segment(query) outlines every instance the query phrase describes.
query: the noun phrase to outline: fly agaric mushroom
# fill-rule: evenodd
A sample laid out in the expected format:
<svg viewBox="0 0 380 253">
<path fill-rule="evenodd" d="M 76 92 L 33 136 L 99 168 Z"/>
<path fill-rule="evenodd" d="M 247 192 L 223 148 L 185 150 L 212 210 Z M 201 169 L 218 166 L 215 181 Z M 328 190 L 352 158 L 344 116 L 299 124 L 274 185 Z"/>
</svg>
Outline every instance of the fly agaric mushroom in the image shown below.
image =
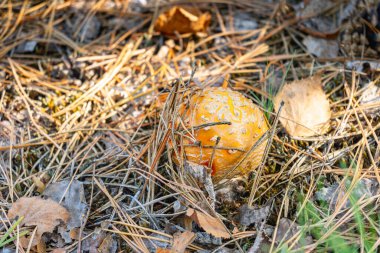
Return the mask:
<svg viewBox="0 0 380 253">
<path fill-rule="evenodd" d="M 180 107 L 180 111 L 182 114 L 183 125 L 187 128 L 186 134 L 181 143 L 185 157 L 188 161 L 207 166 L 211 168 L 213 180 L 218 181 L 224 178 L 230 178 L 238 174 L 244 175 L 257 168 L 261 161 L 266 144 L 266 140 L 252 150 L 253 146 L 268 129 L 268 126 L 263 113 L 252 101 L 245 97 L 240 93 L 227 88 L 207 88 L 191 96 L 188 107 L 184 102 Z"/>
</svg>

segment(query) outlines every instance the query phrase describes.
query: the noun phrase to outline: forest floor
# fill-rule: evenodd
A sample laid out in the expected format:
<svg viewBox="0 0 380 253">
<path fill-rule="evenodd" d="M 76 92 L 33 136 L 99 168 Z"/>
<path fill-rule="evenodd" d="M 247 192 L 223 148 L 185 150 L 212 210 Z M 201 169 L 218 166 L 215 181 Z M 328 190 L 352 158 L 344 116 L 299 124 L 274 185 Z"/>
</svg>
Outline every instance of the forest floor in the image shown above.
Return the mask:
<svg viewBox="0 0 380 253">
<path fill-rule="evenodd" d="M 380 4 L 376 1 L 327 1 L 211 0 L 207 1 L 67 0 L 14 1 L 0 1 L 0 252 L 286 252 L 375 252 L 380 244 L 380 171 L 380 87 Z M 173 111 L 183 98 L 176 95 L 210 86 L 226 86 L 243 94 L 261 108 L 270 127 L 267 152 L 260 167 L 247 176 L 212 183 L 208 174 L 201 181 L 190 169 L 173 162 Z M 293 136 L 284 126 L 274 104 L 274 98 L 284 84 L 318 75 L 329 104 L 328 129 L 314 136 Z M 308 117 L 318 117 L 318 108 L 306 108 Z M 175 6 L 172 12 L 163 12 Z"/>
</svg>

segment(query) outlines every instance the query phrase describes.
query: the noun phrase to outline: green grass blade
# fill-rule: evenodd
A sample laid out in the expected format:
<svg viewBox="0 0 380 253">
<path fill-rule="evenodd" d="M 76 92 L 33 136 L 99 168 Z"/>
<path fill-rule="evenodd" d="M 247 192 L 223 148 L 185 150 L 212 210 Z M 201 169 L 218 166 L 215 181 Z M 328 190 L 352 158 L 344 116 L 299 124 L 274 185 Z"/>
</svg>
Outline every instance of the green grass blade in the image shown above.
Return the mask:
<svg viewBox="0 0 380 253">
<path fill-rule="evenodd" d="M 0 243 L 0 247 L 3 247 L 9 243 L 10 243 L 15 240 L 18 238 L 16 237 L 21 237 L 26 235 L 30 232 L 28 231 L 24 231 L 22 232 L 18 235 L 12 237 L 7 240 L 4 241 Z"/>
<path fill-rule="evenodd" d="M 21 221 L 25 218 L 21 216 L 6 232 L 0 240 L 0 247 L 1 247 L 5 244 L 6 240 L 6 239 L 15 229 L 21 222 Z"/>
</svg>

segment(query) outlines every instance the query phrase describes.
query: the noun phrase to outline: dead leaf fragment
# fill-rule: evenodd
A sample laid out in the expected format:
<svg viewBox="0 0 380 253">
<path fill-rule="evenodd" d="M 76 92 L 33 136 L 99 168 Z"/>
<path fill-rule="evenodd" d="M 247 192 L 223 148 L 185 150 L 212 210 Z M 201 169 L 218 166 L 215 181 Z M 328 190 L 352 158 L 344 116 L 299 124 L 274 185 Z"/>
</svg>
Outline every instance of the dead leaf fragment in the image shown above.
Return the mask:
<svg viewBox="0 0 380 253">
<path fill-rule="evenodd" d="M 176 232 L 173 237 L 173 241 L 172 246 L 169 250 L 169 248 L 164 248 L 158 247 L 156 251 L 156 253 L 185 253 L 190 252 L 185 249 L 194 241 L 194 240 L 196 236 L 193 232 L 187 231 L 182 232 L 184 233 L 178 232 Z"/>
<path fill-rule="evenodd" d="M 103 253 L 115 253 L 117 250 L 117 242 L 112 234 L 108 234 L 99 246 L 98 248 L 98 252 Z"/>
<path fill-rule="evenodd" d="M 70 219 L 67 225 L 68 229 L 72 229 L 74 228 L 81 227 L 84 218 L 87 211 L 87 205 L 85 197 L 84 188 L 83 183 L 77 180 L 69 181 L 71 180 L 65 180 L 53 183 L 47 186 L 47 187 L 43 193 L 43 195 L 57 202 L 61 201 L 63 206 L 69 211 L 70 215 Z"/>
<path fill-rule="evenodd" d="M 71 243 L 75 236 L 75 230 L 81 226 L 86 215 L 87 209 L 87 205 L 85 197 L 83 183 L 77 180 L 64 180 L 62 181 L 53 183 L 47 186 L 47 187 L 43 193 L 44 196 L 49 198 L 57 202 L 61 202 L 63 207 L 67 209 L 70 215 L 70 218 L 66 225 L 67 226 L 59 226 L 58 231 L 65 243 Z"/>
<path fill-rule="evenodd" d="M 315 0 L 311 0 L 306 4 L 304 8 L 297 11 L 297 17 L 303 17 L 304 19 L 300 24 L 305 27 L 306 27 L 308 31 L 312 31 L 314 33 L 325 36 L 331 36 L 336 33 L 337 25 L 334 21 L 334 17 L 331 13 L 326 11 L 320 15 L 315 16 L 316 13 L 320 13 L 323 10 L 327 10 L 334 6 L 335 2 L 328 0 L 323 1 Z"/>
<path fill-rule="evenodd" d="M 82 251 L 92 253 L 115 253 L 117 250 L 117 242 L 112 234 L 108 234 L 100 230 L 99 231 L 95 230 L 95 232 L 90 236 L 85 239 L 82 244 Z"/>
<path fill-rule="evenodd" d="M 279 92 L 274 99 L 274 106 L 277 113 L 283 100 L 284 104 L 280 114 L 280 121 L 290 135 L 295 136 L 302 136 L 304 137 L 318 135 L 326 133 L 329 127 L 329 121 L 331 117 L 329 102 L 321 86 L 321 78 L 318 76 L 314 76 L 309 78 L 286 84 L 284 86 Z"/>
<path fill-rule="evenodd" d="M 184 7 L 174 6 L 169 10 L 161 14 L 157 19 L 154 26 L 155 30 L 164 34 L 169 35 L 174 35 L 176 31 L 181 34 L 192 33 L 205 32 L 210 23 L 211 16 L 208 12 L 202 13 L 199 9 L 190 7 Z"/>
<path fill-rule="evenodd" d="M 312 237 L 308 236 L 305 237 L 303 241 L 299 240 L 295 245 L 294 242 L 294 238 L 298 236 L 301 231 L 297 223 L 293 222 L 293 221 L 286 218 L 281 218 L 279 222 L 279 223 L 275 239 L 275 242 L 278 243 L 282 242 L 284 243 L 288 241 L 291 242 L 288 244 L 294 244 L 293 247 L 292 245 L 292 250 L 300 249 L 302 246 L 309 245 L 313 242 Z"/>
<path fill-rule="evenodd" d="M 312 37 L 313 36 L 308 36 L 303 40 L 303 44 L 306 46 L 309 53 L 318 57 L 323 58 L 333 58 L 337 57 L 339 50 L 339 44 L 337 40 L 330 40 Z"/>
<path fill-rule="evenodd" d="M 185 172 L 193 177 L 197 182 L 201 188 L 202 189 L 207 192 L 207 194 L 211 201 L 210 206 L 214 208 L 215 206 L 215 199 L 216 199 L 214 187 L 211 176 L 211 172 L 209 172 L 205 166 L 196 164 L 191 162 L 186 162 L 184 166 L 184 168 Z"/>
<path fill-rule="evenodd" d="M 219 246 L 222 245 L 222 239 L 219 237 L 217 237 L 213 236 L 206 232 L 197 232 L 196 235 L 196 237 L 194 241 L 195 243 L 209 246 L 211 245 L 215 245 Z"/>
<path fill-rule="evenodd" d="M 263 222 L 268 216 L 270 212 L 270 205 L 266 205 L 262 207 L 251 207 L 245 204 L 239 209 L 239 223 L 245 226 L 250 226 L 248 225 L 254 224 L 257 226 Z"/>
<path fill-rule="evenodd" d="M 202 212 L 189 208 L 186 213 L 186 215 L 192 219 L 194 221 L 208 233 L 216 237 L 230 238 L 230 235 L 221 221 L 218 219 Z"/>
<path fill-rule="evenodd" d="M 254 15 L 248 12 L 244 12 L 240 11 L 234 14 L 233 22 L 233 26 L 236 31 L 241 31 L 254 30 L 258 28 L 260 26 L 259 25 Z M 228 19 L 231 17 L 227 16 L 226 15 L 226 19 Z"/>
<path fill-rule="evenodd" d="M 347 191 L 352 185 L 352 180 L 346 180 L 343 184 L 335 183 L 329 186 L 323 187 L 315 193 L 314 197 L 316 200 L 325 202 L 328 204 L 331 211 L 335 211 L 339 208 L 344 209 L 352 207 L 352 204 L 350 200 L 347 196 Z M 376 180 L 372 179 L 362 178 L 356 182 L 354 188 L 350 194 L 357 198 L 361 198 L 366 199 L 371 198 L 377 194 L 379 190 L 380 185 Z"/>
<path fill-rule="evenodd" d="M 43 234 L 47 232 L 51 233 L 57 225 L 58 226 L 61 222 L 67 223 L 70 217 L 69 212 L 63 207 L 56 202 L 51 200 L 45 200 L 41 198 L 37 197 L 23 197 L 18 200 L 14 202 L 8 213 L 8 217 L 11 219 L 22 216 L 25 218 L 21 221 L 21 225 L 30 226 L 36 226 L 37 228 L 35 235 L 32 242 L 32 246 L 37 245 L 40 241 Z M 23 246 L 27 247 L 27 243 L 25 246 L 23 242 Z"/>
<path fill-rule="evenodd" d="M 380 87 L 377 86 L 372 82 L 366 86 L 364 91 L 361 97 L 360 103 L 363 107 L 365 112 L 369 114 L 370 116 L 375 117 L 379 115 L 380 115 Z"/>
<path fill-rule="evenodd" d="M 380 71 L 380 62 L 378 61 L 357 60 L 356 60 L 352 61 L 349 61 L 345 64 L 348 69 L 352 69 L 357 71 L 360 72 L 366 72 L 364 73 L 371 72 L 376 72 Z"/>
<path fill-rule="evenodd" d="M 244 193 L 245 189 L 245 182 L 244 177 L 236 177 L 229 180 L 228 183 L 222 184 L 219 186 L 215 193 L 216 197 L 216 200 L 224 205 L 234 206 L 239 207 L 238 201 L 242 198 L 242 194 Z"/>
<path fill-rule="evenodd" d="M 174 234 L 172 250 L 173 253 L 184 253 L 186 250 L 187 246 L 193 242 L 195 238 L 195 234 L 189 231 L 183 231 L 185 232 L 181 233 L 178 232 Z"/>
</svg>

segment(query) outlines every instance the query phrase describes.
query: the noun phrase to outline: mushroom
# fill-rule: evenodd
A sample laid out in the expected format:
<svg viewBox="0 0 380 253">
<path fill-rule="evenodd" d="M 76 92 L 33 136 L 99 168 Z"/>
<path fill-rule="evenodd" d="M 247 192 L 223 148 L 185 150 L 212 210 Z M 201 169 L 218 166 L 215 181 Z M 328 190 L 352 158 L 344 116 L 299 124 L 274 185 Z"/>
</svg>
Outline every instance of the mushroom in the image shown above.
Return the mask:
<svg viewBox="0 0 380 253">
<path fill-rule="evenodd" d="M 183 152 L 186 160 L 209 167 L 214 181 L 216 182 L 224 178 L 230 178 L 237 175 L 245 175 L 257 168 L 261 161 L 266 144 L 266 140 L 252 150 L 253 146 L 268 129 L 268 126 L 264 115 L 258 106 L 254 105 L 252 101 L 245 97 L 240 93 L 227 88 L 217 87 L 210 87 L 198 92 L 190 97 L 188 106 L 184 102 L 180 107 L 179 112 L 182 113 L 182 123 L 186 128 L 185 133 L 179 146 L 183 148 Z"/>
</svg>

